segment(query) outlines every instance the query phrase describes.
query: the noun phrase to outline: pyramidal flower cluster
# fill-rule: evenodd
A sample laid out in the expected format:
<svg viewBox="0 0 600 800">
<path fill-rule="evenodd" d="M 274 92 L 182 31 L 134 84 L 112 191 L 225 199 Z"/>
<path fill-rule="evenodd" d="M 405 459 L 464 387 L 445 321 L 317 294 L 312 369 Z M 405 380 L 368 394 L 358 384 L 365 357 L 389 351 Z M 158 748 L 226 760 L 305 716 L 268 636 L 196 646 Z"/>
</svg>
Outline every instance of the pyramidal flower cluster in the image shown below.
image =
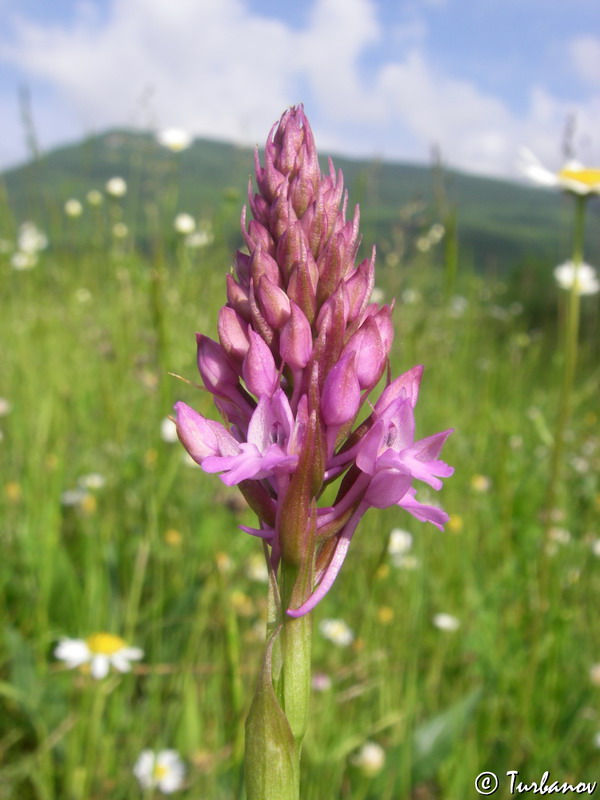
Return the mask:
<svg viewBox="0 0 600 800">
<path fill-rule="evenodd" d="M 370 507 L 400 506 L 421 521 L 428 521 L 441 529 L 449 517 L 439 508 L 418 502 L 413 481 L 422 481 L 437 491 L 454 470 L 437 457 L 450 430 L 416 441 L 414 414 L 422 372 L 420 365 L 390 381 L 388 361 L 393 335 L 390 307 L 369 302 L 374 284 L 374 255 L 356 264 L 359 241 L 359 212 L 346 220 L 347 197 L 341 172 L 336 172 L 330 159 L 328 175 L 321 173 L 311 129 L 301 106 L 287 110 L 268 136 L 263 166 L 255 153 L 256 194 L 250 184 L 249 203 L 253 218 L 249 222 L 242 211 L 242 232 L 248 252 L 237 251 L 233 274 L 227 275 L 227 303 L 219 310 L 218 341 L 197 334 L 198 368 L 206 389 L 211 393 L 225 423 L 209 420 L 181 401 L 175 405 L 177 434 L 189 453 L 206 473 L 219 473 L 224 484 L 238 486 L 259 518 L 259 527 L 243 529 L 267 541 L 274 571 L 282 560 L 299 568 L 304 576 L 303 598 L 286 612 L 294 618 L 306 614 L 322 599 L 337 577 L 360 520 Z M 321 503 L 323 491 L 335 481 L 338 487 L 332 506 Z M 385 374 L 385 387 L 375 401 L 367 399 Z"/>
</svg>

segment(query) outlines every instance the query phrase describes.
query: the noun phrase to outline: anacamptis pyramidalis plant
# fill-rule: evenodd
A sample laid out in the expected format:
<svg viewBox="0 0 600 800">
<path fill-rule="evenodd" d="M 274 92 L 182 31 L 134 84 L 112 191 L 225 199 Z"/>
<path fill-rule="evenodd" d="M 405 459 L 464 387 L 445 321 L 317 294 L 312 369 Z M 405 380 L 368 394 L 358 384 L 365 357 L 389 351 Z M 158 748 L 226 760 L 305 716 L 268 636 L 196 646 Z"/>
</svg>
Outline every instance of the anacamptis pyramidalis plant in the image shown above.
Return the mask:
<svg viewBox="0 0 600 800">
<path fill-rule="evenodd" d="M 358 524 L 368 509 L 398 505 L 417 518 L 442 528 L 448 517 L 440 508 L 418 502 L 413 482 L 419 479 L 438 491 L 453 469 L 437 458 L 450 430 L 416 441 L 414 414 L 422 372 L 420 365 L 391 381 L 388 358 L 393 338 L 390 306 L 370 303 L 374 279 L 374 254 L 357 264 L 359 212 L 347 221 L 343 177 L 329 161 L 329 174 L 322 176 L 310 127 L 301 106 L 287 110 L 270 133 L 262 165 L 255 155 L 257 193 L 250 187 L 249 201 L 253 219 L 242 213 L 242 230 L 248 252 L 236 252 L 234 274 L 227 275 L 227 302 L 219 311 L 218 342 L 198 333 L 198 370 L 225 423 L 207 419 L 182 402 L 175 404 L 177 429 L 182 444 L 205 472 L 218 473 L 225 485 L 237 485 L 258 518 L 257 527 L 243 530 L 263 540 L 270 575 L 268 640 L 263 667 L 246 725 L 246 787 L 248 800 L 296 800 L 299 796 L 299 755 L 307 721 L 310 689 L 311 611 L 330 589 L 342 566 Z M 358 424 L 359 413 L 384 375 L 386 385 Z M 325 487 L 336 483 L 334 504 L 320 504 Z"/>
</svg>

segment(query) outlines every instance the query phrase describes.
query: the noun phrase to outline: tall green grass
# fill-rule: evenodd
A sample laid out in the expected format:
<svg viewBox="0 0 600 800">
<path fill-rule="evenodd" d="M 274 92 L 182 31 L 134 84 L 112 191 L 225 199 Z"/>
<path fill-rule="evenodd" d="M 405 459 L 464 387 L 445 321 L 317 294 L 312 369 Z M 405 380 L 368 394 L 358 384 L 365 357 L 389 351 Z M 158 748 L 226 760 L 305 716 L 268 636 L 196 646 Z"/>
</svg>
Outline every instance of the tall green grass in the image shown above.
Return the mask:
<svg viewBox="0 0 600 800">
<path fill-rule="evenodd" d="M 0 652 L 0 800 L 122 800 L 143 795 L 131 771 L 141 749 L 177 748 L 188 765 L 183 798 L 242 799 L 243 725 L 263 649 L 266 587 L 249 576 L 249 560 L 261 553 L 260 544 L 236 529 L 253 518 L 231 489 L 184 462 L 181 446 L 161 439 L 161 424 L 178 398 L 212 416 L 209 396 L 168 373 L 196 382 L 194 331 L 214 335 L 231 256 L 222 242 L 233 235 L 232 208 L 227 199 L 215 210 L 216 243 L 193 253 L 157 232 L 149 252 L 139 253 L 126 199 L 124 220 L 131 225 L 127 239 L 116 241 L 109 232 L 121 207 L 86 208 L 82 218 L 66 220 L 58 207 L 44 220 L 51 243 L 32 271 L 11 270 L 9 253 L 1 256 L 0 393 L 12 406 L 0 422 L 0 596 L 3 610 Z M 473 782 L 479 772 L 518 769 L 529 783 L 547 770 L 558 780 L 594 780 L 599 771 L 600 689 L 590 681 L 589 669 L 600 660 L 600 627 L 597 621 L 600 563 L 592 544 L 600 538 L 597 299 L 586 299 L 581 355 L 555 528 L 544 538 L 549 453 L 561 371 L 554 326 L 531 329 L 528 313 L 502 285 L 473 274 L 459 260 L 453 295 L 447 297 L 444 271 L 435 252 L 405 262 L 381 259 L 377 281 L 387 300 L 397 296 L 392 374 L 422 362 L 427 365 L 417 415 L 420 436 L 455 427 L 444 456 L 457 470 L 439 498 L 453 518 L 445 534 L 426 528 L 398 510 L 371 511 L 360 528 L 337 584 L 316 612 L 314 670 L 331 678 L 331 688 L 315 692 L 302 763 L 304 799 L 400 800 L 407 797 L 457 799 L 475 796 Z M 144 649 L 145 657 L 132 673 L 95 681 L 80 670 L 67 670 L 52 655 L 60 636 L 82 637 L 107 630 Z M 395 568 L 385 550 L 394 526 L 413 532 L 416 569 Z M 356 633 L 352 646 L 341 648 L 323 639 L 317 623 L 324 618 L 342 618 Z M 387 753 L 383 771 L 368 777 L 354 761 L 364 741 L 377 741 Z M 63 494 L 89 473 L 99 473 L 107 482 L 74 506 L 64 505 Z M 176 186 L 145 212 L 163 223 L 177 207 Z M 438 630 L 431 620 L 442 611 L 461 621 L 457 631 Z M 52 248 L 53 225 L 70 229 L 70 246 Z M 21 220 L 4 215 L 2 236 L 10 240 Z"/>
</svg>

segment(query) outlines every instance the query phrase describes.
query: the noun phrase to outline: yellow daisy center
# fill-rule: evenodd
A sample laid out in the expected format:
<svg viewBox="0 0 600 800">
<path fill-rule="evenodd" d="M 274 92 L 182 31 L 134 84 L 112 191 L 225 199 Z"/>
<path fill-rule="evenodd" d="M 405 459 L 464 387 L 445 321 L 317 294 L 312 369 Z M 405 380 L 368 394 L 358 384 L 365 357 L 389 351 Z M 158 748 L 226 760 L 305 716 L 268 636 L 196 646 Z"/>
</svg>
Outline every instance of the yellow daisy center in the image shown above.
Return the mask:
<svg viewBox="0 0 600 800">
<path fill-rule="evenodd" d="M 564 168 L 559 173 L 559 177 L 561 178 L 575 181 L 589 187 L 595 186 L 600 184 L 600 169 L 593 168 L 579 169 L 574 169 Z"/>
<path fill-rule="evenodd" d="M 96 655 L 111 655 L 127 646 L 126 643 L 121 637 L 108 633 L 95 633 L 86 638 L 86 643 L 90 651 Z"/>
<path fill-rule="evenodd" d="M 165 765 L 156 764 L 153 769 L 153 779 L 159 780 L 165 777 L 168 773 L 168 769 Z"/>
</svg>

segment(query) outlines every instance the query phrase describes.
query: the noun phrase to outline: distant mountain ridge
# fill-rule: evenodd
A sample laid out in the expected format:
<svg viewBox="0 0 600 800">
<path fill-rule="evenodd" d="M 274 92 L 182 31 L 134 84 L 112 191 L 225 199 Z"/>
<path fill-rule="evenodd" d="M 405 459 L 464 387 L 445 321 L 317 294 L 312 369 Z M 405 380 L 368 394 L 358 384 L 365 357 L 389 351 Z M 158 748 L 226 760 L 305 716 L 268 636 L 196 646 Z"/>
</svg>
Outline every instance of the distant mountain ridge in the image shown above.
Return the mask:
<svg viewBox="0 0 600 800">
<path fill-rule="evenodd" d="M 361 203 L 361 229 L 365 240 L 391 250 L 406 233 L 416 238 L 420 229 L 434 222 L 444 222 L 444 215 L 456 211 L 460 259 L 467 260 L 480 270 L 504 272 L 532 260 L 553 265 L 569 258 L 572 209 L 570 199 L 555 192 L 504 181 L 411 164 L 358 160 L 332 155 L 335 167 L 343 170 L 351 205 Z M 139 236 L 149 236 L 148 204 L 155 203 L 173 211 L 169 218 L 163 213 L 161 225 L 170 226 L 176 210 L 210 218 L 228 203 L 238 208 L 245 202 L 248 179 L 253 170 L 253 150 L 210 139 L 196 139 L 187 150 L 174 155 L 158 144 L 152 134 L 120 130 L 112 130 L 51 151 L 36 161 L 2 172 L 10 209 L 16 222 L 31 218 L 45 225 L 60 212 L 67 198 L 76 197 L 83 201 L 89 189 L 102 189 L 109 178 L 119 174 L 128 182 L 129 190 L 125 203 L 126 212 L 136 216 Z M 599 204 L 595 202 L 590 210 L 595 222 L 588 223 L 586 257 L 597 262 L 600 251 L 598 236 Z"/>
</svg>

